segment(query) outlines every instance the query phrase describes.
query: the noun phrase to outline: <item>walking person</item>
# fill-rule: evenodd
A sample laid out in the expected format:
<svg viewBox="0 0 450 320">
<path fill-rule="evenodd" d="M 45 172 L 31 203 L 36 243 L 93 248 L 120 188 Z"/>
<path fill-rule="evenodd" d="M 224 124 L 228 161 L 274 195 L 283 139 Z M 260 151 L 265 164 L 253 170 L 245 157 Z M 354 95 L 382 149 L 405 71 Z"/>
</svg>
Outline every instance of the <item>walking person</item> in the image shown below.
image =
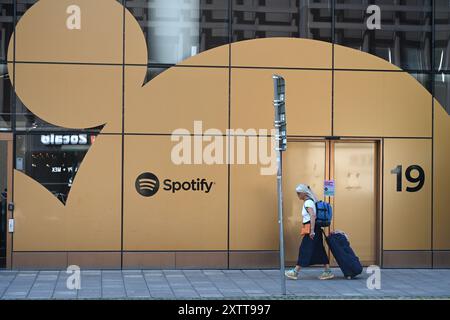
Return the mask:
<svg viewBox="0 0 450 320">
<path fill-rule="evenodd" d="M 334 276 L 330 269 L 329 263 L 329 259 L 324 248 L 322 231 L 321 227 L 316 225 L 316 203 L 318 200 L 314 193 L 308 185 L 301 184 L 296 187 L 296 191 L 299 199 L 303 202 L 302 211 L 303 224 L 302 231 L 303 239 L 300 246 L 297 264 L 294 268 L 285 272 L 286 277 L 293 280 L 298 280 L 301 268 L 308 267 L 314 265 L 325 265 L 325 270 L 319 277 L 320 280 L 326 280 L 334 278 Z"/>
</svg>

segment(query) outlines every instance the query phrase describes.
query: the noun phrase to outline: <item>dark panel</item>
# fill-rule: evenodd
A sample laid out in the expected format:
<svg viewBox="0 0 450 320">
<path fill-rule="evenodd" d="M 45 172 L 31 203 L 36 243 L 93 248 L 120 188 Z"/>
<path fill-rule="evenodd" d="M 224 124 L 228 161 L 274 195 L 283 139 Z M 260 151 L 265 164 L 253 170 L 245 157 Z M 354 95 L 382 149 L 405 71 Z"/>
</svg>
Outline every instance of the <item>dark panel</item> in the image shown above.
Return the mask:
<svg viewBox="0 0 450 320">
<path fill-rule="evenodd" d="M 175 252 L 123 252 L 123 268 L 126 269 L 175 269 Z"/>
<path fill-rule="evenodd" d="M 434 20 L 435 26 L 435 46 L 434 50 L 435 54 L 434 66 L 435 70 L 439 71 L 446 70 L 450 70 L 450 6 L 450 2 L 446 0 L 434 0 L 435 10 Z"/>
<path fill-rule="evenodd" d="M 120 269 L 121 265 L 121 252 L 68 252 L 68 265 L 74 265 L 78 266 L 82 269 Z"/>
<path fill-rule="evenodd" d="M 383 0 L 336 0 L 335 21 L 335 43 L 376 55 L 405 70 L 431 70 L 431 50 L 432 9 L 431 0 L 405 0 L 401 1 Z M 371 30 L 368 26 L 368 18 L 373 15 L 373 11 L 367 12 L 369 5 L 376 5 L 380 8 L 381 18 L 380 29 Z"/>
<path fill-rule="evenodd" d="M 176 252 L 176 269 L 196 269 L 200 268 L 211 269 L 223 269 L 227 268 L 227 260 L 228 256 L 227 252 Z"/>
<path fill-rule="evenodd" d="M 34 270 L 47 269 L 54 269 L 58 270 L 67 268 L 67 252 L 13 252 L 13 269 L 30 269 Z"/>
<path fill-rule="evenodd" d="M 279 268 L 279 253 L 275 251 L 255 251 L 253 252 L 230 252 L 230 269 L 260 268 Z"/>
<path fill-rule="evenodd" d="M 450 73 L 441 73 L 435 75 L 434 84 L 435 88 L 434 89 L 435 97 L 444 108 L 450 116 Z"/>
<path fill-rule="evenodd" d="M 450 268 L 450 251 L 434 251 L 433 254 L 433 267 L 436 268 Z"/>
<path fill-rule="evenodd" d="M 7 60 L 7 52 L 10 40 L 13 33 L 14 27 L 14 11 L 13 0 L 0 0 L 0 62 Z"/>
<path fill-rule="evenodd" d="M 10 79 L 10 78 L 6 64 L 0 64 L 0 131 L 11 130 L 11 115 L 13 111 L 14 93 Z"/>
<path fill-rule="evenodd" d="M 383 251 L 383 268 L 432 268 L 432 255 L 431 251 Z"/>
<path fill-rule="evenodd" d="M 331 0 L 261 0 L 257 1 L 251 0 L 233 0 L 233 18 L 232 23 L 233 37 L 233 41 L 239 41 L 257 38 L 280 37 L 296 37 L 320 40 L 331 42 L 332 40 L 331 24 L 332 20 L 331 11 Z"/>
</svg>

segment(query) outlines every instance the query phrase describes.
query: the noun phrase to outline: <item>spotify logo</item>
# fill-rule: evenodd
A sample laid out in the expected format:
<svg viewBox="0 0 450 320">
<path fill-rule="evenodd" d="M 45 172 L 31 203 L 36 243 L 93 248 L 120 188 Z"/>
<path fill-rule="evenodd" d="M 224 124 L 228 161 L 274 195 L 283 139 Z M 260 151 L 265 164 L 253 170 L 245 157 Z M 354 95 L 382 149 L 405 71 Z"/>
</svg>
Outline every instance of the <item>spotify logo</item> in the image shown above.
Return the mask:
<svg viewBox="0 0 450 320">
<path fill-rule="evenodd" d="M 169 179 L 164 179 L 162 183 L 162 191 L 170 192 L 172 194 L 176 194 L 184 192 L 198 192 L 208 194 L 210 193 L 215 183 L 204 178 L 195 178 L 191 179 L 182 181 Z M 150 197 L 156 194 L 160 187 L 160 183 L 158 177 L 152 173 L 147 172 L 139 175 L 135 182 L 135 188 L 139 194 L 145 197 Z"/>
<path fill-rule="evenodd" d="M 137 177 L 135 184 L 136 189 L 139 194 L 145 197 L 150 197 L 157 193 L 157 192 L 159 188 L 159 179 L 153 173 L 145 172 L 147 173 L 143 173 Z"/>
</svg>

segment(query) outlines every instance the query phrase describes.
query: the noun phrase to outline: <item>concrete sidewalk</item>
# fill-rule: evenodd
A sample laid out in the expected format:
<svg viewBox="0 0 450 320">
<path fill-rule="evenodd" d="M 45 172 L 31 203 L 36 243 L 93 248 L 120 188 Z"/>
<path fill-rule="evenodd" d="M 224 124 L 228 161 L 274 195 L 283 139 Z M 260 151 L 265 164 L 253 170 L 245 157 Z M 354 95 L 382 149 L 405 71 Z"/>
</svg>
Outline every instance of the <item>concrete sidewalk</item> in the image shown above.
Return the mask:
<svg viewBox="0 0 450 320">
<path fill-rule="evenodd" d="M 81 290 L 68 290 L 66 282 L 69 275 L 64 271 L 0 271 L 0 299 L 197 299 L 201 298 L 210 299 L 234 298 L 239 299 L 280 299 L 279 270 L 117 270 L 81 270 Z M 338 269 L 333 270 L 336 276 L 333 280 L 321 281 L 316 278 L 322 270 L 313 268 L 302 271 L 300 281 L 286 280 L 288 293 L 287 299 L 308 298 L 331 298 L 335 299 L 350 298 L 450 298 L 450 270 L 405 270 L 381 269 L 381 290 L 369 290 L 366 285 L 368 275 L 365 271 L 355 280 L 346 280 Z"/>
</svg>

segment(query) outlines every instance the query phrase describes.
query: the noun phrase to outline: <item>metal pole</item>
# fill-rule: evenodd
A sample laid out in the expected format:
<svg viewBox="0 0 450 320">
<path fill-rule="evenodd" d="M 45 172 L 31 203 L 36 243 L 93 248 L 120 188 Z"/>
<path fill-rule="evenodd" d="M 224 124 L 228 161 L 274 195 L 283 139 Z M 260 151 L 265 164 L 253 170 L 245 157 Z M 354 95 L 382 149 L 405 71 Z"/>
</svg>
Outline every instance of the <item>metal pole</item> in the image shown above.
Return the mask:
<svg viewBox="0 0 450 320">
<path fill-rule="evenodd" d="M 283 295 L 286 295 L 285 271 L 285 267 L 284 244 L 284 238 L 283 215 L 282 192 L 282 154 L 281 150 L 277 150 L 277 163 L 278 167 L 277 174 L 277 179 L 278 201 L 278 212 L 279 234 L 280 240 L 279 238 L 280 250 L 280 269 L 281 291 Z"/>
<path fill-rule="evenodd" d="M 286 121 L 285 98 L 285 81 L 283 77 L 277 75 L 273 75 L 274 91 L 274 100 L 275 122 L 274 121 L 276 132 L 276 147 L 275 147 L 277 158 L 277 183 L 278 205 L 279 240 L 280 263 L 281 291 L 283 295 L 286 295 L 285 270 L 284 243 L 283 211 L 282 194 L 282 152 L 286 150 L 287 139 L 286 130 Z"/>
</svg>

